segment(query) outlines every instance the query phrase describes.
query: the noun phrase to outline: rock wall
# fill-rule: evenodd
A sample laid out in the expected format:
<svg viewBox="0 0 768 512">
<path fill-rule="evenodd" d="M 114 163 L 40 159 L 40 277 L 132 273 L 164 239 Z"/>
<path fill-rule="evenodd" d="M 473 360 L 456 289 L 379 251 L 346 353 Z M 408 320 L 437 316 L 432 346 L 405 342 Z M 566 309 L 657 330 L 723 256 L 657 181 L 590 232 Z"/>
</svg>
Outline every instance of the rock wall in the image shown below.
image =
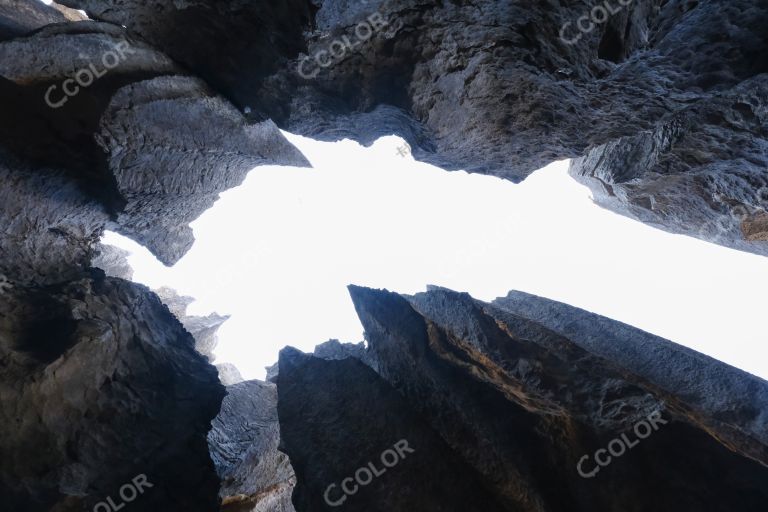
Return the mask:
<svg viewBox="0 0 768 512">
<path fill-rule="evenodd" d="M 294 471 L 286 455 L 277 449 L 281 439 L 277 405 L 277 392 L 274 384 L 257 381 L 246 381 L 229 386 L 219 414 L 213 423 L 208 439 L 211 454 L 221 481 L 220 495 L 222 500 L 222 512 L 294 512 L 291 497 L 295 482 Z"/>
<path fill-rule="evenodd" d="M 311 356 L 286 349 L 269 383 L 241 382 L 224 389 L 213 366 L 194 349 L 194 338 L 155 293 L 92 268 L 107 255 L 98 244 L 105 229 L 113 229 L 147 246 L 164 264 L 175 264 L 194 242 L 189 224 L 257 165 L 309 165 L 279 129 L 330 141 L 347 137 L 366 143 L 393 132 L 406 138 L 416 157 L 449 170 L 462 169 L 518 181 L 555 159 L 574 158 L 572 175 L 592 188 L 599 204 L 653 225 L 766 255 L 766 98 L 768 5 L 759 0 L 641 0 L 610 6 L 602 0 L 523 2 L 517 0 L 429 2 L 422 0 L 290 0 L 285 2 L 188 0 L 64 0 L 93 20 L 31 0 L 0 0 L 0 405 L 0 502 L 14 511 L 86 511 L 131 504 L 146 511 L 281 510 L 362 510 L 647 511 L 763 511 L 768 500 L 767 382 L 655 337 L 561 304 L 515 293 L 490 305 L 438 288 L 413 297 L 353 287 L 352 296 L 367 333 L 367 347 L 330 342 Z M 216 317 L 189 326 L 209 352 Z M 651 431 L 634 445 L 626 438 L 643 425 Z M 240 379 L 226 367 L 221 373 L 228 384 Z"/>
<path fill-rule="evenodd" d="M 298 510 L 332 510 L 340 499 L 348 510 L 472 510 L 529 511 L 763 510 L 768 499 L 764 483 L 768 480 L 768 382 L 674 344 L 610 320 L 543 299 L 515 294 L 489 305 L 465 295 L 439 288 L 410 298 L 385 291 L 351 287 L 352 298 L 366 330 L 368 357 L 376 363 L 376 370 L 354 358 L 327 360 L 286 349 L 281 355 L 278 383 L 280 425 L 285 446 L 298 478 L 293 500 Z M 383 467 L 378 457 L 399 439 L 405 439 L 415 451 L 390 468 Z M 385 472 L 372 481 L 364 468 Z M 539 316 L 556 320 L 533 320 Z M 342 487 L 344 477 L 353 477 Z"/>
<path fill-rule="evenodd" d="M 119 509 L 131 504 L 141 510 L 211 511 L 219 508 L 219 480 L 205 440 L 225 394 L 215 368 L 195 350 L 194 338 L 152 291 L 91 268 L 106 255 L 98 243 L 105 229 L 113 229 L 146 244 L 165 263 L 175 263 L 193 242 L 188 224 L 213 204 L 220 192 L 239 184 L 251 168 L 265 163 L 306 165 L 306 161 L 270 121 L 247 123 L 234 106 L 170 58 L 116 25 L 90 21 L 73 22 L 36 1 L 0 3 L 0 174 L 0 415 L 3 421 L 0 502 L 10 510 L 35 512 Z"/>
<path fill-rule="evenodd" d="M 3 432 L 0 436 L 0 498 L 6 509 L 21 512 L 100 510 L 96 506 L 110 498 L 119 506 L 121 489 L 143 474 L 148 484 L 141 495 L 129 501 L 142 510 L 216 510 L 218 482 L 204 439 L 224 395 L 215 370 L 194 349 L 194 341 L 153 293 L 143 287 L 94 272 L 94 276 L 46 287 L 16 285 L 3 291 L 0 301 L 0 411 Z M 129 490 L 123 490 L 124 496 L 133 497 Z"/>
<path fill-rule="evenodd" d="M 518 181 L 555 160 L 590 155 L 573 169 L 595 190 L 600 204 L 649 223 L 741 249 L 765 254 L 765 206 L 753 194 L 766 181 L 764 117 L 768 7 L 758 0 L 663 0 L 550 2 L 535 4 L 516 1 L 427 2 L 420 0 L 398 0 L 352 3 L 342 0 L 295 0 L 278 8 L 266 3 L 140 1 L 121 2 L 119 8 L 97 0 L 67 0 L 66 5 L 86 9 L 92 17 L 124 25 L 220 88 L 236 104 L 250 107 L 253 119 L 270 118 L 287 130 L 330 141 L 348 137 L 366 143 L 395 132 L 408 140 L 416 158 L 450 169 L 464 169 Z M 736 205 L 758 212 L 746 219 L 722 219 Z M 196 33 L 195 44 L 179 46 L 179 32 Z M 273 29 L 281 34 L 265 45 L 263 37 Z"/>
</svg>

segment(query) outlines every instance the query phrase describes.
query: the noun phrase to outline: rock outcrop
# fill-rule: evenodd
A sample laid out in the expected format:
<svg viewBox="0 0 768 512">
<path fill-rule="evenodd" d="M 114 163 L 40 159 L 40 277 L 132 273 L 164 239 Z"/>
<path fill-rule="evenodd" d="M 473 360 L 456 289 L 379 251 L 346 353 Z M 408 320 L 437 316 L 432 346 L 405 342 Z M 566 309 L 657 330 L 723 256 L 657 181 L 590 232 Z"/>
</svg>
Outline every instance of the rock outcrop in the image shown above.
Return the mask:
<svg viewBox="0 0 768 512">
<path fill-rule="evenodd" d="M 768 255 L 767 175 L 768 4 L 760 0 L 517 1 L 329 0 L 248 1 L 244 0 L 62 0 L 66 7 L 85 10 L 91 19 L 32 0 L 0 0 L 0 420 L 0 502 L 14 512 L 79 512 L 120 508 L 128 485 L 138 511 L 256 511 L 371 510 L 565 512 L 594 511 L 764 511 L 768 502 L 768 383 L 649 334 L 567 306 L 515 293 L 490 305 L 442 288 L 411 297 L 352 287 L 353 301 L 367 332 L 367 345 L 324 344 L 312 356 L 285 349 L 271 383 L 245 381 L 229 366 L 220 369 L 227 396 L 215 369 L 194 347 L 210 356 L 220 318 L 188 319 L 184 299 L 166 294 L 166 304 L 147 288 L 127 282 L 129 271 L 98 243 L 107 228 L 141 242 L 166 264 L 178 262 L 194 241 L 189 224 L 258 165 L 309 165 L 279 129 L 330 141 L 347 137 L 366 143 L 393 132 L 406 138 L 415 157 L 450 170 L 461 169 L 518 181 L 555 159 L 574 158 L 572 175 L 592 188 L 599 204 L 661 228 Z M 113 268 L 109 278 L 94 265 Z"/>
<path fill-rule="evenodd" d="M 221 411 L 213 423 L 209 438 L 210 451 L 221 481 L 222 512 L 295 512 L 291 502 L 291 496 L 295 482 L 294 473 L 287 456 L 278 450 L 280 439 L 277 405 L 277 392 L 274 384 L 254 380 L 240 383 L 227 387 L 227 395 L 222 404 Z"/>
<path fill-rule="evenodd" d="M 38 169 L 59 175 L 96 205 L 82 209 L 81 216 L 108 215 L 96 223 L 97 234 L 106 226 L 147 246 L 163 263 L 172 264 L 188 250 L 194 240 L 188 224 L 213 205 L 219 193 L 240 184 L 250 169 L 267 164 L 306 166 L 307 162 L 270 121 L 248 123 L 236 108 L 198 79 L 191 76 L 164 54 L 129 35 L 122 26 L 86 21 L 51 25 L 21 37 L 0 43 L 0 104 L 5 116 L 0 129 L 0 149 L 13 155 L 8 158 L 19 176 L 8 179 L 12 183 L 31 173 L 31 179 L 41 180 Z M 56 231 L 42 231 L 41 237 L 63 236 L 78 244 L 92 246 L 91 225 L 86 232 L 60 234 Z M 82 256 L 79 267 L 87 267 L 93 252 L 72 249 L 61 255 L 70 259 L 75 252 Z M 66 221 L 77 222 L 73 214 Z"/>
<path fill-rule="evenodd" d="M 600 203 L 650 223 L 763 254 L 764 214 L 723 230 L 712 227 L 730 206 L 756 207 L 753 186 L 765 180 L 764 90 L 768 81 L 767 40 L 768 6 L 758 0 L 638 0 L 631 2 L 592 0 L 535 4 L 515 1 L 433 2 L 398 0 L 352 3 L 342 0 L 293 0 L 278 7 L 261 3 L 197 1 L 180 3 L 167 0 L 121 2 L 119 8 L 98 0 L 67 0 L 66 5 L 87 10 L 93 18 L 122 24 L 215 85 L 236 104 L 253 110 L 253 119 L 270 118 L 287 130 L 329 141 L 347 137 L 366 143 L 393 132 L 407 138 L 415 157 L 448 169 L 463 169 L 519 181 L 554 160 L 589 155 L 590 162 L 574 171 L 604 182 L 610 188 L 633 175 L 635 180 Z M 196 33 L 195 44 L 179 45 L 179 34 Z M 722 149 L 707 149 L 697 134 Z M 265 45 L 265 34 L 280 33 Z M 592 187 L 605 192 L 598 181 Z"/>
<path fill-rule="evenodd" d="M 576 179 L 590 187 L 597 204 L 616 212 L 671 232 L 692 236 L 737 249 L 768 256 L 768 75 L 762 74 L 718 95 L 710 101 L 695 103 L 653 129 L 634 136 L 622 138 L 592 150 L 585 156 L 572 161 L 571 173 Z"/>
<path fill-rule="evenodd" d="M 285 349 L 281 355 L 278 382 L 280 424 L 284 446 L 298 475 L 294 500 L 297 510 L 332 510 L 323 494 L 353 510 L 645 511 L 660 510 L 760 511 L 768 500 L 768 383 L 710 358 L 616 322 L 557 303 L 514 293 L 489 305 L 462 294 L 439 288 L 410 297 L 352 286 L 352 298 L 366 330 L 369 356 L 375 362 L 377 370 L 354 359 L 326 360 Z M 378 456 L 401 438 L 415 450 L 393 467 L 381 467 Z M 368 470 L 370 460 L 384 474 L 370 482 Z"/>
<path fill-rule="evenodd" d="M 22 36 L 34 30 L 53 23 L 62 23 L 67 21 L 66 16 L 57 10 L 38 1 L 20 0 L 3 0 L 0 4 L 0 41 Z"/>
<path fill-rule="evenodd" d="M 115 504 L 129 501 L 142 510 L 209 511 L 217 509 L 218 480 L 207 449 L 206 436 L 224 395 L 215 370 L 194 349 L 193 339 L 154 294 L 144 287 L 94 272 L 94 276 L 48 287 L 15 286 L 0 295 L 0 407 L 2 430 L 0 437 L 0 498 L 4 508 L 15 512 L 72 511 L 98 510 L 96 504 L 112 499 Z M 121 489 L 143 475 L 147 481 L 139 497 L 124 489 L 122 494 L 135 499 L 121 499 Z"/>
<path fill-rule="evenodd" d="M 125 506 L 129 501 L 142 510 L 210 511 L 219 508 L 219 482 L 205 439 L 225 394 L 215 368 L 195 350 L 195 340 L 156 295 L 146 288 L 93 270 L 94 264 L 108 265 L 121 255 L 106 253 L 98 243 L 105 229 L 113 229 L 144 243 L 165 263 L 174 263 L 193 242 L 188 224 L 213 204 L 220 192 L 239 184 L 251 168 L 263 164 L 306 165 L 306 161 L 270 121 L 250 123 L 224 98 L 167 56 L 116 25 L 93 21 L 67 22 L 67 17 L 35 0 L 0 2 L 0 180 L 0 413 L 2 420 L 0 475 L 0 502 L 10 510 L 72 512 Z M 192 329 L 210 346 L 211 324 Z"/>
<path fill-rule="evenodd" d="M 180 296 L 176 290 L 167 287 L 163 287 L 154 291 L 195 340 L 195 349 L 212 362 L 216 359 L 213 352 L 218 344 L 217 330 L 229 319 L 229 316 L 212 313 L 205 316 L 187 315 L 187 307 L 194 302 L 194 298 L 186 296 Z"/>
</svg>

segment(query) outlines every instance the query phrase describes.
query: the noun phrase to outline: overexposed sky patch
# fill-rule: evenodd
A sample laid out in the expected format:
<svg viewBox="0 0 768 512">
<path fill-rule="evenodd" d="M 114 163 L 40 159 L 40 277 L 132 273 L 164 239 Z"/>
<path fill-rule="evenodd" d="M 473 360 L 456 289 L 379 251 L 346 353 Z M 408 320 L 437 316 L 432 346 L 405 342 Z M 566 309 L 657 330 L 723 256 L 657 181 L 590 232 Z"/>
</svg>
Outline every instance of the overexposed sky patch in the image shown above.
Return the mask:
<svg viewBox="0 0 768 512">
<path fill-rule="evenodd" d="M 690 347 L 768 379 L 768 361 L 765 357 L 765 291 L 768 287 L 768 258 L 743 253 L 689 238 L 666 233 L 594 206 L 588 190 L 567 176 L 567 162 L 554 163 L 518 185 L 492 177 L 445 171 L 397 154 L 402 139 L 387 136 L 368 149 L 350 141 L 326 144 L 286 133 L 310 160 L 315 168 L 260 167 L 251 172 L 242 186 L 224 193 L 215 206 L 192 224 L 198 242 L 174 268 L 165 268 L 144 249 L 119 235 L 107 234 L 105 241 L 131 250 L 136 280 L 152 287 L 167 285 L 198 299 L 189 312 L 201 315 L 213 311 L 233 316 L 220 330 L 216 362 L 233 362 L 246 378 L 264 378 L 264 367 L 276 361 L 279 349 L 288 344 L 307 351 L 330 338 L 353 342 L 362 341 L 362 330 L 345 287 L 351 283 L 409 293 L 423 291 L 428 283 L 445 286 L 487 301 L 515 289 L 551 298 L 623 321 Z"/>
</svg>

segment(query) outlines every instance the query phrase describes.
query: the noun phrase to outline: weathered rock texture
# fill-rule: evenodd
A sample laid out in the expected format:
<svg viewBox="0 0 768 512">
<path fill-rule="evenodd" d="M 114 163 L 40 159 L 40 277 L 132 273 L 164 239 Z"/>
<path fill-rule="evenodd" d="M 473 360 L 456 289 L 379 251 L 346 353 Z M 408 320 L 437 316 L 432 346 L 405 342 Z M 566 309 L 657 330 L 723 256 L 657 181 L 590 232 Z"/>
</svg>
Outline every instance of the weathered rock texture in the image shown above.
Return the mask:
<svg viewBox="0 0 768 512">
<path fill-rule="evenodd" d="M 119 264 L 120 254 L 107 254 L 98 242 L 107 227 L 145 243 L 165 264 L 177 261 L 193 242 L 188 224 L 214 203 L 219 193 L 240 183 L 250 169 L 261 164 L 306 165 L 306 161 L 270 121 L 250 123 L 224 98 L 167 56 L 117 25 L 91 21 L 67 22 L 67 17 L 35 0 L 0 2 L 0 205 L 0 424 L 0 501 L 4 510 L 39 512 L 89 511 L 109 497 L 121 509 L 120 488 L 143 474 L 152 486 L 130 505 L 146 511 L 212 511 L 219 508 L 219 481 L 205 440 L 225 394 L 215 368 L 195 350 L 195 340 L 156 295 L 144 287 L 102 273 L 91 266 Z M 210 350 L 217 317 L 189 326 L 202 339 L 201 350 Z M 128 278 L 127 268 L 111 267 Z"/>
<path fill-rule="evenodd" d="M 243 382 L 227 387 L 227 395 L 222 404 L 221 412 L 214 422 L 209 437 L 210 451 L 221 481 L 222 512 L 295 512 L 291 502 L 291 496 L 295 481 L 294 473 L 287 456 L 279 451 L 280 433 L 277 411 L 277 394 L 275 385 L 255 380 Z"/>
<path fill-rule="evenodd" d="M 0 41 L 24 35 L 34 30 L 53 23 L 61 23 L 67 21 L 65 15 L 54 8 L 46 5 L 39 1 L 35 2 L 27 0 L 2 0 L 0 3 Z"/>
<path fill-rule="evenodd" d="M 61 174 L 86 197 L 99 205 L 82 211 L 83 217 L 103 209 L 110 217 L 99 222 L 142 243 L 168 265 L 178 260 L 189 248 L 194 240 L 188 224 L 212 205 L 220 192 L 240 184 L 249 170 L 263 164 L 307 165 L 305 158 L 288 143 L 272 122 L 248 123 L 230 103 L 210 90 L 201 80 L 189 76 L 167 56 L 128 35 L 123 28 L 109 24 L 88 21 L 47 26 L 29 35 L 0 43 L 0 106 L 5 114 L 0 130 L 0 148 L 9 151 L 19 162 L 13 164 L 22 174 L 27 169 L 47 169 Z M 94 241 L 86 238 L 90 233 L 69 232 L 73 242 L 88 247 Z M 86 251 L 80 266 L 87 266 L 92 252 Z M 66 80 L 79 76 L 81 86 Z M 68 98 L 64 92 L 76 88 L 76 93 Z M 39 236 L 50 237 L 54 233 L 49 230 Z"/>
<path fill-rule="evenodd" d="M 768 75 L 760 75 L 718 95 L 710 101 L 696 103 L 655 128 L 638 135 L 620 139 L 590 151 L 587 155 L 572 162 L 571 173 L 576 179 L 590 187 L 598 204 L 619 213 L 675 233 L 693 236 L 741 250 L 768 255 Z"/>
<path fill-rule="evenodd" d="M 130 281 L 133 280 L 134 270 L 127 259 L 131 254 L 130 252 L 112 245 L 100 243 L 97 248 L 95 257 L 91 261 L 93 267 L 103 270 L 106 275 Z"/>
<path fill-rule="evenodd" d="M 187 314 L 187 308 L 196 299 L 186 296 L 180 296 L 176 290 L 167 287 L 155 290 L 161 300 L 195 339 L 195 348 L 211 362 L 215 359 L 213 352 L 218 343 L 217 331 L 230 317 L 213 313 L 203 317 Z"/>
<path fill-rule="evenodd" d="M 151 485 L 132 505 L 142 510 L 216 510 L 218 481 L 207 450 L 206 435 L 224 394 L 215 370 L 194 349 L 194 341 L 153 293 L 143 287 L 96 273 L 91 277 L 47 287 L 15 286 L 0 295 L 0 411 L 2 430 L 0 437 L 0 499 L 5 509 L 17 512 L 88 511 L 109 497 L 119 504 L 119 488 L 143 473 Z"/>
<path fill-rule="evenodd" d="M 284 446 L 298 475 L 294 500 L 297 510 L 331 510 L 322 500 L 325 489 L 374 460 L 397 439 L 407 438 L 416 452 L 346 501 L 349 510 L 416 510 L 595 511 L 764 510 L 768 494 L 768 383 L 710 358 L 616 322 L 543 299 L 514 293 L 489 305 L 466 295 L 438 288 L 409 298 L 385 291 L 351 287 L 353 300 L 366 330 L 370 358 L 377 370 L 352 358 L 332 362 L 286 349 L 281 355 L 278 383 L 280 420 Z M 657 431 L 601 469 L 591 455 L 623 435 L 633 437 L 634 426 L 650 417 L 661 417 Z M 600 471 L 589 478 L 581 477 L 576 465 L 587 454 L 581 472 Z M 447 444 L 448 452 L 422 445 L 432 440 Z M 335 488 L 330 495 L 335 501 L 342 494 Z M 454 479 L 454 467 L 466 479 Z M 416 467 L 431 469 L 413 474 Z"/>
<path fill-rule="evenodd" d="M 290 455 L 297 480 L 291 501 L 299 512 L 329 509 L 323 495 L 331 486 L 336 501 L 342 481 L 404 440 L 410 450 L 371 483 L 345 498 L 348 510 L 609 511 L 764 511 L 768 503 L 766 382 L 644 333 L 561 305 L 515 294 L 489 305 L 443 289 L 411 297 L 353 287 L 353 298 L 368 335 L 368 348 L 330 343 L 311 356 L 284 350 L 276 379 L 281 399 L 269 383 L 234 384 L 209 438 L 205 439 L 224 395 L 215 370 L 194 348 L 193 337 L 153 292 L 91 268 L 107 256 L 97 243 L 107 227 L 141 242 L 167 265 L 178 261 L 194 242 L 189 224 L 258 164 L 307 165 L 305 158 L 285 140 L 277 127 L 326 140 L 348 137 L 367 143 L 392 132 L 406 138 L 416 157 L 451 170 L 464 169 L 517 181 L 555 159 L 576 158 L 572 174 L 592 187 L 600 204 L 664 228 L 766 255 L 766 128 L 768 4 L 761 0 L 636 0 L 584 34 L 575 30 L 576 20 L 604 0 L 525 2 L 516 0 L 437 2 L 418 0 L 291 0 L 280 2 L 233 0 L 65 0 L 97 21 L 71 22 L 77 15 L 29 0 L 0 0 L 0 420 L 0 503 L 14 511 L 87 511 L 142 473 L 154 486 L 133 505 L 144 511 L 214 511 L 222 497 L 228 510 L 288 510 L 292 472 L 277 443 Z M 576 463 L 606 445 L 658 411 L 667 423 L 656 433 L 587 480 L 579 476 Z M 216 318 L 190 326 L 209 353 Z M 236 373 L 223 369 L 226 383 L 238 380 Z"/>
<path fill-rule="evenodd" d="M 616 1 L 592 0 L 532 3 L 516 1 L 430 2 L 411 0 L 359 2 L 294 0 L 276 7 L 267 2 L 174 2 L 170 0 L 111 2 L 96 0 L 67 0 L 67 5 L 88 10 L 92 17 L 124 25 L 211 82 L 240 106 L 253 106 L 254 119 L 269 117 L 290 131 L 330 140 L 348 137 L 367 143 L 382 135 L 396 133 L 407 138 L 417 158 L 451 169 L 490 174 L 517 181 L 554 160 L 579 157 L 590 151 L 590 160 L 574 172 L 597 178 L 592 188 L 624 184 L 629 171 L 633 182 L 600 203 L 648 222 L 738 248 L 766 253 L 764 214 L 740 224 L 728 219 L 726 230 L 712 227 L 732 205 L 754 208 L 755 185 L 766 182 L 764 116 L 768 63 L 768 5 L 759 0 L 637 0 L 625 6 Z M 580 24 L 590 31 L 579 31 L 578 19 L 596 9 L 599 23 Z M 179 34 L 196 34 L 192 44 L 179 44 Z M 281 34 L 264 44 L 266 36 L 276 30 Z"/>
<path fill-rule="evenodd" d="M 501 510 L 496 497 L 487 491 L 477 471 L 455 454 L 449 445 L 407 403 L 400 394 L 373 371 L 356 359 L 325 360 L 286 349 L 281 354 L 279 375 L 277 379 L 280 398 L 278 406 L 284 448 L 289 455 L 297 475 L 297 485 L 293 495 L 293 503 L 298 511 L 333 510 L 329 503 L 338 502 L 344 496 L 341 490 L 342 479 L 353 476 L 358 469 L 374 462 L 377 472 L 386 471 L 367 488 L 347 498 L 343 505 L 348 510 L 387 511 L 417 510 L 427 512 L 441 510 L 474 511 Z M 400 441 L 406 442 L 398 464 L 387 469 L 380 460 L 384 452 L 395 448 Z M 323 499 L 332 483 L 336 486 L 328 493 L 328 502 Z"/>
</svg>

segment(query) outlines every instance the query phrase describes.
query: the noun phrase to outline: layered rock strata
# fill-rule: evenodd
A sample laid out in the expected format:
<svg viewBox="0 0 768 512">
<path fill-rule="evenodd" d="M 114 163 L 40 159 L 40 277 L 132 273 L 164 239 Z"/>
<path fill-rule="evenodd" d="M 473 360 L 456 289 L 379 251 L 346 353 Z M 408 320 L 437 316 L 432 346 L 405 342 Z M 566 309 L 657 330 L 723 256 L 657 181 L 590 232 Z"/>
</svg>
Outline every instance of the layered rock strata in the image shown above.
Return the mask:
<svg viewBox="0 0 768 512">
<path fill-rule="evenodd" d="M 332 510 L 323 495 L 351 510 L 480 510 L 521 511 L 762 510 L 768 501 L 768 383 L 690 350 L 619 323 L 543 299 L 514 293 L 489 305 L 450 290 L 436 289 L 410 297 L 382 291 L 351 287 L 353 300 L 366 330 L 369 356 L 376 370 L 354 358 L 326 360 L 287 349 L 281 354 L 278 383 L 280 421 L 284 447 L 297 473 L 294 503 L 298 510 Z M 378 457 L 398 439 L 406 439 L 416 451 L 391 468 L 382 466 Z M 430 438 L 448 446 L 447 453 L 433 447 Z M 369 473 L 384 470 L 383 474 L 369 483 Z M 454 479 L 453 468 L 459 468 L 464 480 Z"/>
</svg>

